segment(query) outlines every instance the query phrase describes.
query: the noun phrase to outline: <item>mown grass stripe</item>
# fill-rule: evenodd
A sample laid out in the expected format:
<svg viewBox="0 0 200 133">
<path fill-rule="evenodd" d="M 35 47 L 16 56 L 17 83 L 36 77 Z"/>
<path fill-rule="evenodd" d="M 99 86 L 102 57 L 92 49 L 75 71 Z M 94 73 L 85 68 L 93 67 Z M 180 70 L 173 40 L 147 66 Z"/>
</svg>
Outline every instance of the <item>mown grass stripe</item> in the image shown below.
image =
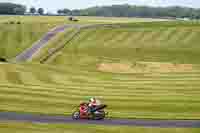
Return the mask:
<svg viewBox="0 0 200 133">
<path fill-rule="evenodd" d="M 29 86 L 28 88 L 33 89 L 53 90 L 55 89 L 56 91 L 75 90 L 80 91 L 80 92 L 84 90 L 85 91 L 100 90 L 104 92 L 106 89 L 106 92 L 121 93 L 119 92 L 125 91 L 132 92 L 130 91 L 137 92 L 141 92 L 145 93 L 146 90 L 147 94 L 149 91 L 155 92 L 154 91 L 158 92 L 167 91 L 172 92 L 177 91 L 175 92 L 191 93 L 200 91 L 198 86 L 190 86 L 192 85 L 184 86 L 169 86 L 171 85 L 165 86 L 156 86 L 152 85 L 138 86 L 127 86 L 111 85 L 107 86 L 103 85 L 85 84 L 68 84 L 68 86 L 57 84 L 59 85 L 30 85 L 32 84 L 20 85 L 21 86 L 11 84 L 9 85 L 1 85 L 1 87 L 12 88 L 22 88 L 27 89 L 27 87 L 28 86 Z"/>
<path fill-rule="evenodd" d="M 4 89 L 2 88 L 0 89 L 3 95 L 4 93 L 9 94 L 13 94 L 11 93 L 22 95 L 24 94 L 33 96 L 33 97 L 37 96 L 44 97 L 54 97 L 63 98 L 65 99 L 66 97 L 69 98 L 72 96 L 81 96 L 85 95 L 94 96 L 92 95 L 106 97 L 111 97 L 115 98 L 120 97 L 120 99 L 126 99 L 127 97 L 131 99 L 140 98 L 146 97 L 150 99 L 160 99 L 162 102 L 162 96 L 169 96 L 167 97 L 163 97 L 163 99 L 172 99 L 170 100 L 176 99 L 178 100 L 179 98 L 183 100 L 190 100 L 187 98 L 191 98 L 191 100 L 193 100 L 197 97 L 198 99 L 199 95 L 199 91 L 190 91 L 186 92 L 182 91 L 176 92 L 178 91 L 160 91 L 153 93 L 150 91 L 145 90 L 141 91 L 136 90 L 123 92 L 115 92 L 111 93 L 112 91 L 113 90 L 109 90 L 98 92 L 95 91 L 96 89 L 89 91 L 85 91 L 84 89 L 80 90 L 67 89 L 63 90 L 37 89 L 25 88 L 27 89 L 17 88 L 19 89 L 13 88 L 6 88 Z"/>
</svg>

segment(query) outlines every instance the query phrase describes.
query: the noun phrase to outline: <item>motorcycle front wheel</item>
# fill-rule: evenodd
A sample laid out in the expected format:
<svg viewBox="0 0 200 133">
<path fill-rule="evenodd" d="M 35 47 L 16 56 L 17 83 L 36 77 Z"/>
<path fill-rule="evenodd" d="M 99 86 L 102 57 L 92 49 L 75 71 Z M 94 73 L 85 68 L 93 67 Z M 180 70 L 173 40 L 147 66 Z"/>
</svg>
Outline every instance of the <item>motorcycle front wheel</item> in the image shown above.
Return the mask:
<svg viewBox="0 0 200 133">
<path fill-rule="evenodd" d="M 105 119 L 106 114 L 105 113 L 104 111 L 100 111 L 102 112 L 94 113 L 93 114 L 92 119 L 95 120 L 101 120 Z"/>
</svg>

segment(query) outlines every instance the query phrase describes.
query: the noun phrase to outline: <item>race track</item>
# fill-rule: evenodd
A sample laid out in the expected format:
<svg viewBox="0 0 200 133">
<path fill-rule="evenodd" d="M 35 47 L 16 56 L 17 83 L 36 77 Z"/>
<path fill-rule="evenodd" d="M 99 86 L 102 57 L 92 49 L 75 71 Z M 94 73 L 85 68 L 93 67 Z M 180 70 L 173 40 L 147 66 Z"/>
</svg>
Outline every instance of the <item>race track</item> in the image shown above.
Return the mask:
<svg viewBox="0 0 200 133">
<path fill-rule="evenodd" d="M 48 41 L 54 37 L 60 32 L 66 31 L 64 30 L 66 29 L 73 26 L 74 25 L 61 25 L 63 26 L 59 26 L 53 29 L 49 32 L 44 35 L 41 39 L 33 44 L 32 47 L 29 48 L 25 50 L 17 56 L 15 57 L 15 61 L 19 62 L 26 61 L 29 59 L 44 46 L 45 46 L 45 43 L 46 45 Z"/>
<path fill-rule="evenodd" d="M 74 120 L 71 118 L 67 116 L 52 116 L 46 115 L 26 114 L 9 112 L 0 112 L 0 122 L 7 121 L 29 122 L 34 123 L 50 123 L 61 124 L 65 123 L 76 124 L 89 124 L 104 125 L 127 126 L 151 127 L 166 128 L 200 128 L 200 120 L 158 120 L 132 119 L 106 119 L 101 121 L 97 121 L 91 120 L 92 121 L 86 120 Z"/>
</svg>

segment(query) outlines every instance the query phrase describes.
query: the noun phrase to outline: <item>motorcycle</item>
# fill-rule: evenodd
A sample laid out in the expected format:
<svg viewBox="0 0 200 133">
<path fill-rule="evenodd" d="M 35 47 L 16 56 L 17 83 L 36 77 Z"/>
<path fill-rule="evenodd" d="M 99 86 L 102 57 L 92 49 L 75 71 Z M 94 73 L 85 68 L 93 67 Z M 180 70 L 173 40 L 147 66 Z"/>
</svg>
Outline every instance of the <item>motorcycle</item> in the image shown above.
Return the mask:
<svg viewBox="0 0 200 133">
<path fill-rule="evenodd" d="M 94 120 L 101 120 L 105 119 L 106 115 L 108 115 L 108 113 L 103 110 L 108 106 L 106 105 L 101 105 L 94 108 L 90 108 L 86 102 L 85 104 L 81 104 L 77 107 L 76 107 L 74 112 L 72 114 L 72 119 L 77 120 L 83 119 Z"/>
</svg>

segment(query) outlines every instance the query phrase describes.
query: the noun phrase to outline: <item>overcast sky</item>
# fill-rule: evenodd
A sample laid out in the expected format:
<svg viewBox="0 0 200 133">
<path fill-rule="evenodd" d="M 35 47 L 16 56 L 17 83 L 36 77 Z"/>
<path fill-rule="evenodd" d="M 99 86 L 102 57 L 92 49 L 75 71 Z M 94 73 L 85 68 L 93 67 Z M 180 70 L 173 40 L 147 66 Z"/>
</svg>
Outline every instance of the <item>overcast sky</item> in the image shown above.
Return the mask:
<svg viewBox="0 0 200 133">
<path fill-rule="evenodd" d="M 0 2 L 11 2 L 23 4 L 27 6 L 28 7 L 33 6 L 38 7 L 42 7 L 49 11 L 54 12 L 58 9 L 64 8 L 75 9 L 80 9 L 89 7 L 94 6 L 118 4 L 127 4 L 138 5 L 142 5 L 161 6 L 167 6 L 176 5 L 192 7 L 196 8 L 200 8 L 200 0 L 0 0 Z"/>
</svg>

